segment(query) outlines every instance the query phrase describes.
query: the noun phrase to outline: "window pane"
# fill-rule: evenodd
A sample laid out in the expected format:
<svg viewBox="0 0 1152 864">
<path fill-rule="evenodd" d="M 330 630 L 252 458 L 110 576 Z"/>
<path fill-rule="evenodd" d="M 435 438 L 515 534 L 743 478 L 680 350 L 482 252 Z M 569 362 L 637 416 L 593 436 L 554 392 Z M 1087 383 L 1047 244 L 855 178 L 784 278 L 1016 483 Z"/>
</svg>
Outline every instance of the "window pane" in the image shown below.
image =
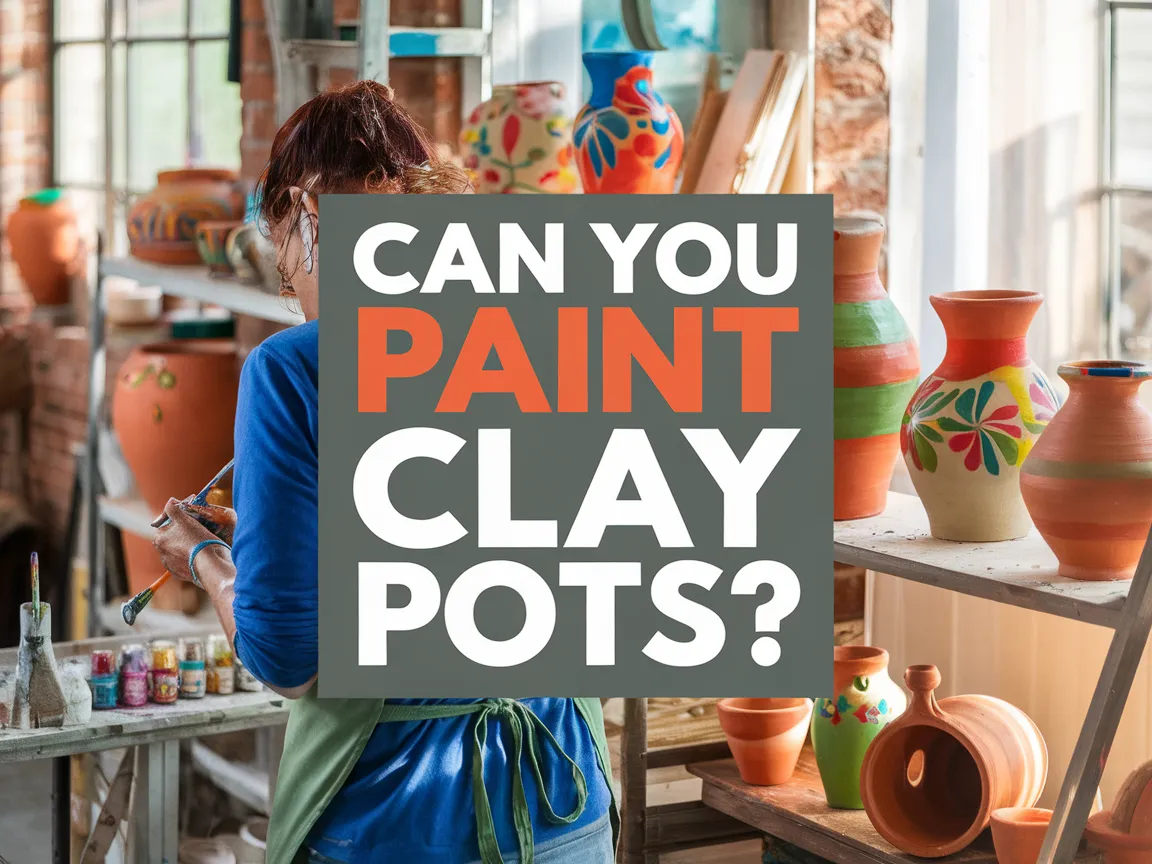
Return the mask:
<svg viewBox="0 0 1152 864">
<path fill-rule="evenodd" d="M 86 39 L 103 39 L 103 20 L 104 4 L 103 0 L 54 0 L 54 15 L 56 39 L 60 41 Z"/>
<path fill-rule="evenodd" d="M 227 63 L 228 47 L 225 41 L 198 42 L 195 48 L 195 122 L 193 127 L 196 133 L 193 143 L 192 158 L 200 164 L 240 169 L 240 140 L 242 128 L 242 109 L 239 85 L 227 81 Z"/>
<path fill-rule="evenodd" d="M 1121 304 L 1119 321 L 1122 347 L 1125 356 L 1143 361 L 1152 361 L 1152 198 L 1123 198 L 1119 203 L 1120 214 L 1119 225 Z"/>
<path fill-rule="evenodd" d="M 1117 157 L 1115 168 L 1115 181 L 1122 185 L 1134 185 L 1152 188 L 1152 9 L 1142 10 L 1125 9 L 1116 11 L 1116 60 L 1114 69 L 1117 98 L 1115 125 Z"/>
<path fill-rule="evenodd" d="M 192 33 L 197 36 L 227 35 L 230 28 L 230 0 L 192 0 L 193 10 Z"/>
<path fill-rule="evenodd" d="M 129 143 L 128 178 L 132 191 L 145 191 L 154 187 L 157 171 L 185 167 L 188 162 L 188 140 L 187 69 L 188 47 L 186 43 L 145 43 L 130 45 L 128 60 L 128 135 Z"/>
<path fill-rule="evenodd" d="M 56 133 L 55 138 L 56 174 L 61 184 L 104 184 L 104 69 L 104 49 L 102 44 L 91 45 L 67 45 L 59 47 L 56 60 Z"/>
<path fill-rule="evenodd" d="M 133 37 L 152 36 L 183 36 L 187 34 L 188 14 L 187 0 L 128 0 L 128 21 L 129 35 Z"/>
<path fill-rule="evenodd" d="M 69 200 L 76 213 L 79 230 L 89 249 L 94 251 L 96 247 L 97 232 L 103 228 L 105 209 L 105 195 L 103 191 L 71 187 L 66 189 Z"/>
<path fill-rule="evenodd" d="M 127 46 L 123 44 L 113 46 L 113 80 L 112 87 L 113 109 L 113 127 L 110 135 L 113 158 L 113 187 L 122 190 L 127 182 L 127 163 L 128 159 L 126 101 L 127 97 L 126 67 L 127 63 Z"/>
</svg>

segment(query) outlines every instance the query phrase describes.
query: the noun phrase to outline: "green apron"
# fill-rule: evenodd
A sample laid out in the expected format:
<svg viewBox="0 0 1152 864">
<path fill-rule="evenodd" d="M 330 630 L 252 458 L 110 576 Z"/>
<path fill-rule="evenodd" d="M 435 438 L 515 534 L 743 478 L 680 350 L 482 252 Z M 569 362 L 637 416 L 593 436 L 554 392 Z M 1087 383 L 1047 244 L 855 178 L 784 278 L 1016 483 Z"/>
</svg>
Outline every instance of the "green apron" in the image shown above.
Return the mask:
<svg viewBox="0 0 1152 864">
<path fill-rule="evenodd" d="M 533 859 L 531 823 L 521 774 L 520 757 L 526 755 L 536 780 L 543 815 L 558 824 L 574 822 L 583 810 L 586 794 L 586 779 L 537 716 L 524 703 L 510 699 L 488 699 L 477 703 L 417 705 L 387 704 L 385 700 L 318 699 L 315 686 L 291 707 L 269 827 L 266 855 L 266 864 L 298 864 L 306 860 L 305 839 L 358 761 L 376 725 L 383 722 L 434 721 L 441 718 L 474 714 L 473 731 L 472 787 L 477 826 L 477 836 L 483 864 L 502 864 L 483 780 L 483 761 L 489 719 L 505 721 L 512 732 L 513 814 L 520 851 L 520 864 L 531 864 Z M 571 767 L 577 791 L 577 807 L 570 815 L 557 816 L 548 800 L 540 772 L 541 743 L 553 747 Z M 619 837 L 619 822 L 600 701 L 596 698 L 578 698 L 573 700 L 596 745 L 599 767 L 612 796 L 610 812 L 614 841 Z"/>
</svg>

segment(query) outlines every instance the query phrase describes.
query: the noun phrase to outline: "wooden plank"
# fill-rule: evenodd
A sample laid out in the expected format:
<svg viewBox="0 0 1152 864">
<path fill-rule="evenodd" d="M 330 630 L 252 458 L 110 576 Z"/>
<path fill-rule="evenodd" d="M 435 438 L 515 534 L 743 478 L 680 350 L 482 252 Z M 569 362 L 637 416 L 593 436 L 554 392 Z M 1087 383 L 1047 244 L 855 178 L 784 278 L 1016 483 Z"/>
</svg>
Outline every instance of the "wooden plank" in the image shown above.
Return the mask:
<svg viewBox="0 0 1152 864">
<path fill-rule="evenodd" d="M 647 767 L 649 770 L 673 766 L 680 766 L 695 762 L 709 761 L 730 758 L 731 752 L 727 741 L 723 740 L 655 750 L 648 750 L 646 756 Z"/>
<path fill-rule="evenodd" d="M 754 828 L 697 801 L 686 802 L 648 807 L 646 814 L 646 852 L 678 850 L 750 838 L 759 835 Z"/>
<path fill-rule="evenodd" d="M 835 561 L 978 597 L 1108 627 L 1117 626 L 1129 588 L 1129 582 L 1084 582 L 1058 577 L 1056 558 L 1035 529 L 1027 536 L 1017 540 L 989 543 L 960 543 L 938 540 L 930 536 L 927 517 L 917 497 L 890 491 L 886 512 L 874 518 L 834 523 Z"/>
</svg>

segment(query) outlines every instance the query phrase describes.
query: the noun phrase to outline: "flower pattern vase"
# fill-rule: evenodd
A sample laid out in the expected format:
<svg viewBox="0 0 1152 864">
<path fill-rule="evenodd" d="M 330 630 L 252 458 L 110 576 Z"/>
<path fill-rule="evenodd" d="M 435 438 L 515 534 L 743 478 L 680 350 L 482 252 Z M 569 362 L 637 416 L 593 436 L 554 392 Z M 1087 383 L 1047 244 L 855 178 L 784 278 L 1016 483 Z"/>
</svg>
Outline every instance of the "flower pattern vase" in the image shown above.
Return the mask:
<svg viewBox="0 0 1152 864">
<path fill-rule="evenodd" d="M 1028 356 L 1026 342 L 1028 328 L 1043 299 L 1035 292 L 1003 290 L 977 290 L 934 295 L 929 299 L 941 319 L 948 340 L 944 361 L 916 390 L 904 414 L 899 441 L 914 485 L 927 512 L 933 537 L 946 540 L 980 542 L 1011 540 L 1028 534 L 1031 523 L 1020 492 L 1020 466 L 1059 407 L 1059 399 L 1039 367 Z"/>
<path fill-rule="evenodd" d="M 557 82 L 534 82 L 493 87 L 493 96 L 473 110 L 460 134 L 460 149 L 476 190 L 481 193 L 572 193 L 579 189 L 572 140 L 572 124 L 566 112 L 564 86 Z"/>
<path fill-rule="evenodd" d="M 583 57 L 592 82 L 592 95 L 576 117 L 574 138 L 580 175 L 585 193 L 673 193 L 683 154 L 684 134 L 680 121 L 675 112 L 654 89 L 651 68 L 652 52 L 589 52 Z"/>
<path fill-rule="evenodd" d="M 861 810 L 864 806 L 860 794 L 860 771 L 866 751 L 874 738 L 907 707 L 907 699 L 903 691 L 888 675 L 888 652 L 880 648 L 860 646 L 839 646 L 834 649 L 834 675 L 835 697 L 817 700 L 811 729 L 812 742 L 827 802 L 832 808 Z"/>
<path fill-rule="evenodd" d="M 1069 397 L 1022 466 L 1020 480 L 1022 494 L 1035 525 L 1057 557 L 1061 576 L 1090 581 L 1131 579 L 1152 526 L 1152 415 L 1139 400 L 1138 389 L 1152 374 L 1152 369 L 1144 364 L 1115 361 L 1088 361 L 1061 365 L 1057 373 L 1068 383 Z"/>
</svg>

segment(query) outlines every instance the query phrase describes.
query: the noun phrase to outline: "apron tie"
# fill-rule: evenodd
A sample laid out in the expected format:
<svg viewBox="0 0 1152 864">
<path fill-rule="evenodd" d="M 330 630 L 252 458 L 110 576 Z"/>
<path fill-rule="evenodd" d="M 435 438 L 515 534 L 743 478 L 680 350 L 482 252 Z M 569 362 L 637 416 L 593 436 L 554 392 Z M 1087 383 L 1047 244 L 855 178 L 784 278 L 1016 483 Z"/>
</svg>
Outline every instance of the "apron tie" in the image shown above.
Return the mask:
<svg viewBox="0 0 1152 864">
<path fill-rule="evenodd" d="M 489 698 L 476 703 L 454 704 L 384 704 L 379 722 L 408 722 L 476 715 L 473 725 L 472 788 L 478 842 L 482 864 L 503 864 L 484 780 L 484 762 L 489 718 L 505 719 L 512 733 L 512 810 L 521 864 L 534 864 L 533 832 L 521 767 L 526 739 L 528 758 L 537 789 L 539 805 L 546 819 L 556 825 L 571 824 L 583 814 L 587 796 L 587 784 L 582 770 L 563 749 L 542 720 L 523 702 L 508 698 Z M 565 816 L 557 816 L 548 795 L 541 769 L 542 741 L 571 766 L 577 797 L 573 811 Z"/>
</svg>

